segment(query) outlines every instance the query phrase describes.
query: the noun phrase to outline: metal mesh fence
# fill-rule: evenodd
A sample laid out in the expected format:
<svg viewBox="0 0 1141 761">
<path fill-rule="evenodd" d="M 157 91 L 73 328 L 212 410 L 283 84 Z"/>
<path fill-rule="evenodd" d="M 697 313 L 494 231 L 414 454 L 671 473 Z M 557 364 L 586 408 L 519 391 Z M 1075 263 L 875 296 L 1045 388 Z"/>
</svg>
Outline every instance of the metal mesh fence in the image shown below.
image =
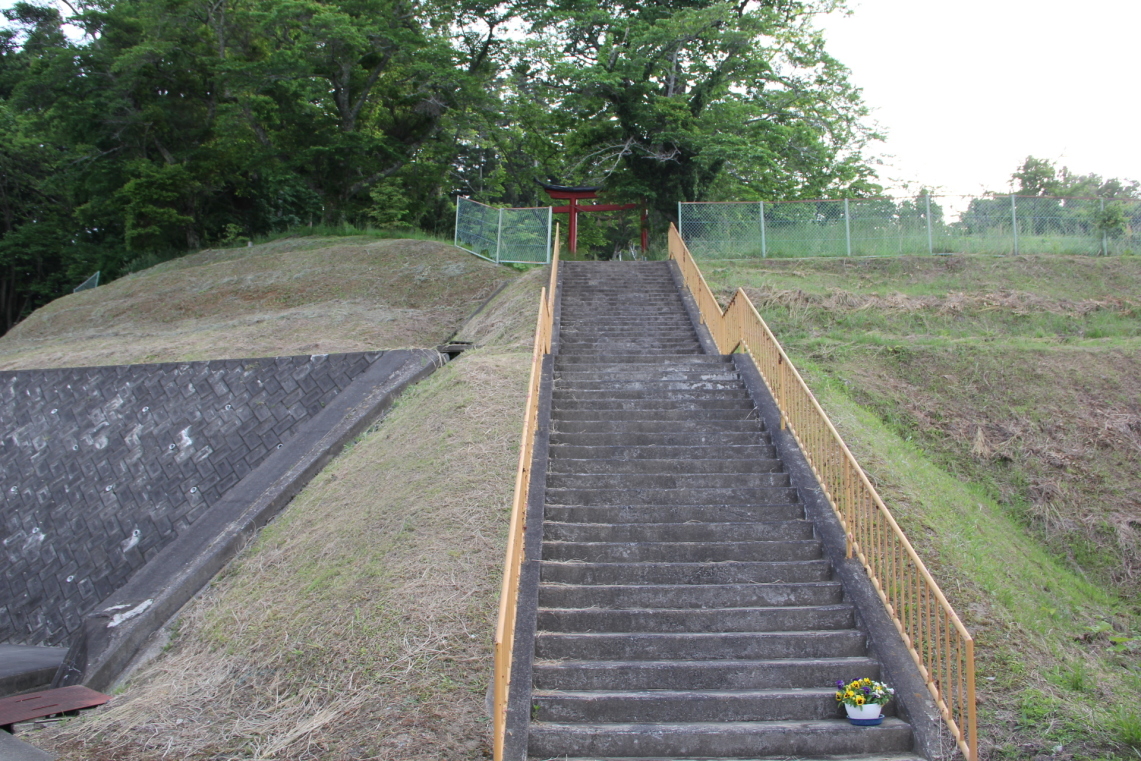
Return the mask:
<svg viewBox="0 0 1141 761">
<path fill-rule="evenodd" d="M 844 199 L 779 202 L 679 203 L 679 229 L 693 255 L 703 259 L 769 257 L 878 256 L 943 253 L 1124 255 L 1141 253 L 1141 200 L 1121 200 L 1012 196 L 967 197 L 922 195 L 911 198 Z"/>
<path fill-rule="evenodd" d="M 99 283 L 101 271 L 97 271 L 78 286 L 73 289 L 73 293 L 76 293 L 85 290 L 97 287 Z"/>
<path fill-rule="evenodd" d="M 462 197 L 457 199 L 455 234 L 455 245 L 473 254 L 497 263 L 548 263 L 550 259 L 551 229 L 551 207 L 517 208 L 494 208 Z"/>
</svg>

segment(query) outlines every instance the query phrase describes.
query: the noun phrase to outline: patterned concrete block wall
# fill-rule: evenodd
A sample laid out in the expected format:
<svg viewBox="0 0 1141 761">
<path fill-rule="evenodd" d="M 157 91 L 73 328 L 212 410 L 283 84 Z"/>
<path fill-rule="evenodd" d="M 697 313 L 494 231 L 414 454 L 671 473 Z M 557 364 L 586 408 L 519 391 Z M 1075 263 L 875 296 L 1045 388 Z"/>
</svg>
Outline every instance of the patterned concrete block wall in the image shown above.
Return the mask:
<svg viewBox="0 0 1141 761">
<path fill-rule="evenodd" d="M 228 490 L 382 355 L 378 353 L 349 354 L 14 372 L 0 372 L 0 560 L 0 644 L 65 644 L 89 611 L 198 518 Z"/>
</svg>

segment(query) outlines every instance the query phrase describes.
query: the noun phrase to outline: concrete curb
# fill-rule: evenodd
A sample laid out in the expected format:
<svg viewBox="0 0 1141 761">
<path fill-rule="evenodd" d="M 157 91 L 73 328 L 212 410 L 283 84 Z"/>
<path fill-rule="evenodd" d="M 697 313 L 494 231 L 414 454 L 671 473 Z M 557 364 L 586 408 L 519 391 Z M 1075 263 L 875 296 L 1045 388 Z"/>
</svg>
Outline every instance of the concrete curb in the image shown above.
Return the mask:
<svg viewBox="0 0 1141 761">
<path fill-rule="evenodd" d="M 686 311 L 697 334 L 699 342 L 705 354 L 714 355 L 720 354 L 709 328 L 702 320 L 699 308 L 694 297 L 686 285 L 678 263 L 671 258 L 668 262 L 671 274 Z"/>
<path fill-rule="evenodd" d="M 60 664 L 66 656 L 67 649 L 60 647 L 47 647 L 0 644 L 0 698 L 43 688 L 50 684 Z"/>
<path fill-rule="evenodd" d="M 99 691 L 107 691 L 151 635 L 167 621 L 220 571 L 272 517 L 278 513 L 350 441 L 387 409 L 405 388 L 431 374 L 444 363 L 440 354 L 433 350 L 416 349 L 386 352 L 319 413 L 305 423 L 292 439 L 234 486 L 190 530 L 173 541 L 84 619 L 83 625 L 53 681 L 52 687 L 82 684 Z"/>
<path fill-rule="evenodd" d="M 554 356 L 548 354 L 543 360 L 539 400 L 539 416 L 533 455 L 525 525 L 524 554 L 520 577 L 512 658 L 512 672 L 507 703 L 506 732 L 503 757 L 507 761 L 523 761 L 527 758 L 537 618 L 547 472 L 549 460 L 551 403 Z"/>
<path fill-rule="evenodd" d="M 5 732 L 0 731 L 0 758 L 4 761 L 54 761 L 58 756 L 24 742 Z"/>
<path fill-rule="evenodd" d="M 862 564 L 856 559 L 846 559 L 846 541 L 843 528 L 790 430 L 781 430 L 779 409 L 751 356 L 745 353 L 731 355 L 783 461 L 823 544 L 825 553 L 842 583 L 846 598 L 854 604 L 859 626 L 868 636 L 868 648 L 881 665 L 883 677 L 896 691 L 895 709 L 899 716 L 911 724 L 916 752 L 931 761 L 939 761 L 956 756 L 955 746 L 922 677 L 897 629 L 887 613 Z"/>
</svg>

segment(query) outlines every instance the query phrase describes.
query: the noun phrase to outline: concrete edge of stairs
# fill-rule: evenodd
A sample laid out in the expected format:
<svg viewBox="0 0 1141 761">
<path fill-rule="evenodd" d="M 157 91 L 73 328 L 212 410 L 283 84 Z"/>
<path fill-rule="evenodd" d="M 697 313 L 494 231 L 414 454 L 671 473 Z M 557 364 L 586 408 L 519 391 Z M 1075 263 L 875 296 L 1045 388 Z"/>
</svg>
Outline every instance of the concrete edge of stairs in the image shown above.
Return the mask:
<svg viewBox="0 0 1141 761">
<path fill-rule="evenodd" d="M 826 558 L 832 563 L 837 578 L 842 581 L 846 596 L 855 606 L 859 628 L 867 632 L 869 656 L 879 660 L 884 679 L 896 689 L 896 708 L 899 715 L 911 724 L 916 752 L 931 761 L 943 761 L 960 755 L 915 663 L 860 561 L 846 558 L 845 534 L 839 520 L 819 485 L 803 453 L 790 431 L 781 429 L 779 410 L 750 354 L 733 354 L 733 360 L 772 437 L 773 442 L 790 475 L 792 484 L 798 491 L 807 513 L 823 543 Z"/>
<path fill-rule="evenodd" d="M 702 320 L 698 306 L 692 294 L 685 284 L 683 275 L 677 262 L 672 259 L 668 260 L 670 272 L 686 311 L 695 329 L 700 344 L 705 354 L 716 355 L 720 354 L 709 329 Z"/>
<path fill-rule="evenodd" d="M 534 659 L 539 597 L 540 569 L 546 485 L 550 443 L 554 353 L 543 358 L 538 404 L 539 414 L 532 459 L 525 519 L 524 555 L 520 574 L 512 656 L 512 670 L 508 694 L 504 752 L 504 759 L 526 758 L 528 746 Z M 488 692 L 488 706 L 490 715 L 492 691 Z M 558 325 L 556 321 L 554 334 L 557 339 Z"/>
</svg>

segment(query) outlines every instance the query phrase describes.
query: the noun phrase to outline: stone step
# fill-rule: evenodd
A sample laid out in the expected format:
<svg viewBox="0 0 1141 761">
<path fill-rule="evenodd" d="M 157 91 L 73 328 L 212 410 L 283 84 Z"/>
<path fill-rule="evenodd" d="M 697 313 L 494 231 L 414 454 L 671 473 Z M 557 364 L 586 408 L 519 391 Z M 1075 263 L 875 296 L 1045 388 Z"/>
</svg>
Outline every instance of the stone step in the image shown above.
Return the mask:
<svg viewBox="0 0 1141 761">
<path fill-rule="evenodd" d="M 562 410 L 555 418 L 561 424 L 565 422 L 588 422 L 635 423 L 661 423 L 670 421 L 683 422 L 701 421 L 732 422 L 750 421 L 756 430 L 763 430 L 764 426 L 755 409 L 742 407 L 731 409 L 691 410 L 666 409 L 629 411 L 625 410 L 599 410 L 593 409 L 571 410 Z"/>
<path fill-rule="evenodd" d="M 856 625 L 852 605 L 843 603 L 828 606 L 767 607 L 751 608 L 681 610 L 667 609 L 642 609 L 614 610 L 594 608 L 574 609 L 538 609 L 537 630 L 557 632 L 739 632 L 850 629 Z M 848 676 L 838 675 L 826 682 L 830 684 Z"/>
<path fill-rule="evenodd" d="M 640 366 L 630 370 L 560 370 L 555 373 L 555 381 L 568 380 L 704 380 L 727 381 L 741 380 L 741 375 L 729 367 L 719 366 L 711 372 L 693 367 L 683 367 L 677 370 L 660 370 L 653 367 Z"/>
<path fill-rule="evenodd" d="M 650 722 L 763 721 L 819 720 L 841 718 L 842 712 L 831 688 L 802 688 L 794 689 L 720 690 L 586 691 L 533 690 L 534 720 L 545 722 L 604 723 Z"/>
<path fill-rule="evenodd" d="M 573 723 L 533 722 L 530 726 L 528 752 L 532 758 L 557 758 L 562 761 L 571 757 L 606 758 L 653 757 L 657 759 L 774 758 L 822 759 L 873 753 L 904 753 L 912 750 L 911 727 L 895 717 L 887 717 L 879 727 L 856 727 L 841 719 L 806 721 L 676 723 Z"/>
<path fill-rule="evenodd" d="M 831 579 L 831 566 L 825 559 L 803 561 L 755 562 L 730 561 L 711 563 L 642 562 L 638 563 L 594 563 L 547 561 L 541 563 L 541 582 L 576 584 L 718 584 L 825 581 Z"/>
<path fill-rule="evenodd" d="M 733 361 L 730 355 L 678 355 L 674 357 L 646 357 L 636 353 L 622 356 L 611 356 L 603 359 L 586 356 L 568 356 L 556 355 L 554 366 L 556 370 L 578 366 L 591 365 L 596 366 L 601 370 L 611 367 L 626 368 L 639 364 L 654 365 L 671 368 L 686 365 L 703 365 L 714 369 L 719 365 L 733 367 Z"/>
<path fill-rule="evenodd" d="M 798 501 L 797 489 L 790 487 L 771 487 L 767 488 L 695 488 L 661 489 L 648 488 L 638 489 L 595 489 L 547 488 L 546 499 L 548 504 L 573 506 L 610 505 L 744 505 L 789 503 Z"/>
<path fill-rule="evenodd" d="M 663 434 L 686 433 L 728 434 L 761 433 L 763 429 L 759 420 L 755 419 L 726 420 L 722 418 L 708 418 L 704 415 L 696 413 L 687 420 L 603 420 L 591 419 L 583 420 L 575 416 L 569 419 L 561 419 L 552 422 L 553 430 L 558 433 L 633 434 Z"/>
<path fill-rule="evenodd" d="M 710 391 L 697 389 L 687 390 L 656 391 L 647 389 L 635 390 L 563 390 L 555 388 L 552 393 L 552 402 L 555 407 L 563 406 L 569 402 L 584 402 L 588 403 L 601 402 L 640 401 L 652 400 L 659 402 L 702 402 L 710 400 L 731 401 L 739 403 L 752 403 L 752 399 L 744 389 Z"/>
<path fill-rule="evenodd" d="M 865 635 L 854 628 L 829 631 L 708 633 L 704 632 L 679 633 L 539 632 L 536 638 L 536 657 L 547 660 L 745 660 L 802 659 L 837 657 L 866 657 Z M 828 696 L 835 709 L 834 688 L 828 688 Z"/>
<path fill-rule="evenodd" d="M 563 399 L 552 406 L 552 417 L 556 418 L 567 413 L 580 412 L 604 413 L 613 412 L 620 412 L 636 415 L 652 415 L 657 412 L 676 412 L 681 413 L 699 411 L 731 413 L 744 416 L 749 415 L 756 416 L 756 409 L 751 399 L 661 400 L 651 398 L 641 399 L 607 400 L 600 399 L 580 401 Z"/>
<path fill-rule="evenodd" d="M 551 459 L 642 460 L 669 460 L 678 459 L 699 460 L 710 459 L 732 461 L 747 459 L 773 459 L 777 456 L 775 447 L 768 443 L 761 443 L 738 445 L 694 446 L 662 445 L 616 445 L 564 444 L 552 442 L 550 449 Z"/>
<path fill-rule="evenodd" d="M 680 446 L 686 447 L 738 445 L 756 445 L 769 443 L 768 434 L 763 431 L 751 432 L 730 432 L 726 433 L 693 431 L 651 432 L 641 433 L 635 432 L 581 433 L 553 431 L 549 440 L 551 445 L 566 444 L 584 446 Z"/>
<path fill-rule="evenodd" d="M 643 326 L 632 323 L 607 329 L 600 326 L 588 326 L 572 331 L 560 331 L 559 336 L 560 354 L 564 345 L 573 344 L 589 345 L 596 343 L 609 343 L 620 342 L 638 344 L 654 341 L 665 342 L 689 342 L 697 340 L 697 335 L 692 326 L 684 323 Z M 683 351 L 677 353 L 685 354 L 690 352 Z M 632 353 L 639 353 L 636 348 Z"/>
<path fill-rule="evenodd" d="M 911 753 L 875 753 L 871 754 L 841 755 L 814 758 L 805 756 L 801 761 L 927 761 Z M 624 757 L 620 758 L 595 756 L 588 758 L 580 757 L 560 756 L 553 761 L 663 761 L 663 756 L 648 758 L 644 756 L 636 757 Z M 748 758 L 738 756 L 731 759 L 721 758 L 682 759 L 674 757 L 667 761 L 788 761 L 789 757 L 785 756 L 779 758 L 769 757 L 762 760 L 751 754 Z M 537 758 L 532 755 L 527 758 Z M 549 758 L 543 761 L 551 761 Z"/>
<path fill-rule="evenodd" d="M 602 288 L 588 282 L 577 282 L 572 278 L 570 282 L 563 282 L 564 290 L 563 294 L 565 302 L 577 304 L 604 301 L 620 305 L 635 305 L 669 299 L 681 299 L 672 282 L 660 280 L 650 283 L 641 283 L 613 288 Z"/>
<path fill-rule="evenodd" d="M 548 484 L 553 485 L 549 478 L 553 475 L 573 474 L 578 475 L 605 475 L 624 474 L 642 476 L 657 474 L 695 475 L 702 474 L 736 477 L 750 474 L 763 475 L 782 473 L 783 463 L 778 459 L 735 459 L 731 460 L 709 459 L 662 459 L 658 460 L 644 459 L 580 459 L 552 458 L 548 466 Z"/>
<path fill-rule="evenodd" d="M 705 542 L 809 540 L 814 538 L 814 528 L 809 520 L 795 520 L 752 522 L 726 522 L 722 523 L 699 521 L 680 522 L 686 514 L 675 515 L 679 522 L 644 522 L 622 523 L 557 522 L 550 519 L 544 522 L 543 537 L 548 541 L 599 543 L 637 542 Z"/>
<path fill-rule="evenodd" d="M 761 561 L 815 560 L 823 556 L 819 540 L 801 540 L 797 541 L 778 541 L 698 542 L 576 542 L 544 541 L 542 548 L 542 560 L 576 561 L 596 563 L 633 562 L 679 562 L 686 563 L 734 561 L 756 562 Z"/>
<path fill-rule="evenodd" d="M 806 518 L 802 503 L 784 503 L 768 505 L 625 505 L 581 506 L 547 505 L 545 509 L 546 520 L 563 523 L 627 524 L 644 523 L 669 523 L 684 522 L 733 523 L 787 521 L 798 521 Z"/>
<path fill-rule="evenodd" d="M 653 343 L 668 345 L 672 343 L 685 344 L 687 348 L 677 351 L 678 356 L 693 355 L 688 346 L 697 341 L 697 336 L 692 328 L 664 327 L 650 330 L 628 329 L 613 332 L 593 330 L 581 333 L 560 334 L 558 357 L 566 358 L 563 353 L 566 346 L 577 346 L 573 355 L 583 358 L 593 345 L 608 347 L 618 344 L 630 344 L 633 348 L 624 353 L 641 355 L 642 346 Z M 599 351 L 610 355 L 624 352 L 602 347 Z M 593 357 L 595 362 L 606 362 L 608 357 Z M 663 360 L 663 364 L 672 363 L 674 358 Z M 698 354 L 704 357 L 710 355 Z M 640 363 L 644 366 L 649 363 Z"/>
<path fill-rule="evenodd" d="M 596 607 L 610 609 L 650 608 L 655 609 L 706 609 L 727 608 L 817 606 L 836 604 L 842 601 L 842 589 L 839 582 L 709 585 L 591 585 L 541 584 L 539 590 L 539 606 L 546 608 L 572 608 Z"/>
<path fill-rule="evenodd" d="M 659 326 L 664 326 L 693 329 L 692 323 L 684 311 L 683 302 L 675 296 L 631 304 L 622 304 L 604 300 L 564 302 L 562 312 L 566 324 L 577 330 L 589 330 L 595 327 L 613 329 L 628 327 L 633 330 L 652 330 Z"/>
<path fill-rule="evenodd" d="M 567 380 L 557 381 L 552 388 L 555 393 L 566 392 L 597 391 L 626 391 L 643 390 L 653 395 L 663 391 L 741 391 L 747 393 L 742 382 L 738 380 L 722 381 L 700 380 L 632 380 L 618 378 L 609 380 Z"/>
<path fill-rule="evenodd" d="M 833 684 L 837 679 L 852 680 L 868 677 L 874 679 L 879 678 L 879 663 L 866 657 L 750 660 L 746 659 L 662 661 L 576 660 L 553 661 L 536 659 L 533 665 L 534 687 L 540 689 L 580 690 L 727 689 L 818 688 Z"/>
<path fill-rule="evenodd" d="M 658 324 L 674 325 L 692 327 L 680 298 L 664 294 L 653 299 L 632 303 L 622 303 L 609 300 L 568 300 L 563 302 L 562 313 L 567 317 L 567 324 L 575 329 L 588 329 L 596 326 L 614 328 L 629 324 L 635 328 L 652 328 Z"/>
<path fill-rule="evenodd" d="M 640 340 L 610 340 L 602 339 L 586 341 L 560 341 L 559 350 L 561 354 L 577 354 L 615 353 L 633 351 L 642 352 L 653 351 L 661 353 L 673 352 L 678 353 L 686 352 L 701 353 L 701 346 L 696 338 L 680 340 L 673 340 L 657 337 Z"/>
<path fill-rule="evenodd" d="M 788 472 L 773 472 L 746 474 L 734 473 L 691 474 L 684 472 L 688 464 L 683 461 L 675 461 L 677 468 L 671 471 L 667 469 L 657 473 L 629 473 L 607 474 L 574 472 L 570 473 L 548 472 L 546 488 L 632 489 L 649 488 L 661 489 L 722 488 L 728 486 L 735 488 L 753 488 L 790 487 L 790 478 Z"/>
</svg>

